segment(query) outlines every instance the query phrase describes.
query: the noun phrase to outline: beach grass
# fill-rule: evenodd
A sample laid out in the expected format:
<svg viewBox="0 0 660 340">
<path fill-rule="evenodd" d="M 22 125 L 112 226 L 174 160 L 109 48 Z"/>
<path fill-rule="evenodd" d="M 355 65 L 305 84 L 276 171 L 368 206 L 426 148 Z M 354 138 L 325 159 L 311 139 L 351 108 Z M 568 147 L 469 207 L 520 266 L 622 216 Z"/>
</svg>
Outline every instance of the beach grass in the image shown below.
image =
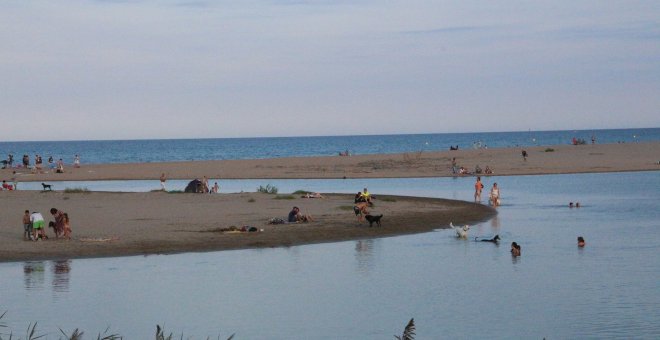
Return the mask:
<svg viewBox="0 0 660 340">
<path fill-rule="evenodd" d="M 295 199 L 295 196 L 291 195 L 277 195 L 273 198 L 276 199 L 283 199 L 290 200 Z"/>
<path fill-rule="evenodd" d="M 257 201 L 253 198 L 249 198 L 247 202 L 252 203 L 256 202 Z"/>
<path fill-rule="evenodd" d="M 556 151 L 552 148 L 547 148 L 543 151 L 548 152 L 553 152 Z"/>
<path fill-rule="evenodd" d="M 182 190 L 171 190 L 169 191 L 166 192 L 172 194 L 177 194 L 184 193 L 184 191 Z"/>
</svg>

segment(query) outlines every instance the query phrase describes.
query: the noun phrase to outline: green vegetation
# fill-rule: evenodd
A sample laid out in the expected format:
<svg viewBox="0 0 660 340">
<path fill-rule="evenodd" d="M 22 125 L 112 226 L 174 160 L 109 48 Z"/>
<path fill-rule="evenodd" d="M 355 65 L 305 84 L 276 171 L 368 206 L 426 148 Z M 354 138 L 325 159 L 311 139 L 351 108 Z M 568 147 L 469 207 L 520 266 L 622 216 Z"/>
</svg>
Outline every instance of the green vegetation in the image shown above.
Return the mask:
<svg viewBox="0 0 660 340">
<path fill-rule="evenodd" d="M 310 194 L 313 192 L 302 190 L 298 190 L 292 193 L 294 195 L 303 195 Z"/>
<path fill-rule="evenodd" d="M 90 191 L 85 187 L 80 187 L 68 188 L 68 187 L 64 189 L 64 193 L 90 193 Z"/>
<path fill-rule="evenodd" d="M 278 195 L 273 198 L 275 199 L 286 199 L 288 200 L 295 199 L 295 196 L 291 195 Z"/>
<path fill-rule="evenodd" d="M 552 148 L 547 148 L 546 147 L 545 152 L 553 152 L 556 151 Z"/>
<path fill-rule="evenodd" d="M 257 201 L 253 198 L 249 198 L 247 202 L 252 203 L 256 202 Z"/>
<path fill-rule="evenodd" d="M 177 194 L 184 193 L 184 191 L 182 190 L 171 190 L 169 191 L 166 192 L 172 194 Z"/>
<path fill-rule="evenodd" d="M 270 184 L 268 184 L 264 187 L 265 186 L 261 185 L 257 188 L 257 192 L 262 193 L 273 194 L 277 194 L 278 192 L 278 188 Z"/>
</svg>

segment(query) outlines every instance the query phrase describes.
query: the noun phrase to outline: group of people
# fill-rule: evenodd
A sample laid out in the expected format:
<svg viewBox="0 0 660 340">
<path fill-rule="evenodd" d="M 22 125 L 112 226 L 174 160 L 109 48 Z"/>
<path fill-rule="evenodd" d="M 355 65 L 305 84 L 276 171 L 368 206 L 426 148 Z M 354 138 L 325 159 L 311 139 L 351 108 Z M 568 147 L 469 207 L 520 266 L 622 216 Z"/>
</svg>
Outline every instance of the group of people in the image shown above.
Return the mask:
<svg viewBox="0 0 660 340">
<path fill-rule="evenodd" d="M 24 240 L 37 241 L 41 239 L 48 239 L 45 229 L 45 221 L 43 215 L 37 211 L 32 211 L 26 210 L 23 216 Z M 50 212 L 54 219 L 54 221 L 49 222 L 48 227 L 53 228 L 56 238 L 71 239 L 71 232 L 70 221 L 68 213 L 62 211 L 51 207 Z"/>
<path fill-rule="evenodd" d="M 24 154 L 22 158 L 22 164 L 16 166 L 16 168 L 23 167 L 21 168 L 30 169 L 38 173 L 42 173 L 44 167 L 43 162 L 42 156 L 38 154 L 35 154 L 34 159 L 34 166 L 31 165 L 30 157 L 28 154 Z M 47 162 L 48 163 L 47 168 L 50 169 L 55 170 L 56 173 L 64 173 L 64 162 L 62 158 L 56 161 L 54 160 L 53 156 L 49 156 Z M 14 168 L 14 158 L 13 154 L 8 154 L 7 159 L 3 161 L 3 168 Z M 80 156 L 76 154 L 73 161 L 73 168 L 80 168 Z"/>
<path fill-rule="evenodd" d="M 455 156 L 452 160 L 451 168 L 452 174 L 457 175 L 472 175 L 473 173 L 470 172 L 470 170 L 463 166 L 458 167 Z M 489 175 L 493 174 L 493 170 L 487 165 L 483 170 L 477 163 L 474 170 L 474 175 L 475 174 L 479 175 L 483 173 L 484 174 Z"/>
<path fill-rule="evenodd" d="M 366 187 L 361 192 L 357 192 L 354 199 L 354 205 L 353 209 L 355 214 L 357 218 L 358 223 L 363 221 L 365 216 L 369 214 L 368 207 L 374 206 L 373 205 L 372 201 L 375 197 L 370 193 Z"/>
<path fill-rule="evenodd" d="M 490 191 L 489 198 L 489 204 L 495 207 L 500 206 L 500 190 L 496 182 L 494 182 L 492 187 Z M 474 185 L 475 189 L 474 198 L 475 202 L 481 202 L 481 196 L 484 185 L 481 181 L 481 177 L 478 176 Z"/>
</svg>

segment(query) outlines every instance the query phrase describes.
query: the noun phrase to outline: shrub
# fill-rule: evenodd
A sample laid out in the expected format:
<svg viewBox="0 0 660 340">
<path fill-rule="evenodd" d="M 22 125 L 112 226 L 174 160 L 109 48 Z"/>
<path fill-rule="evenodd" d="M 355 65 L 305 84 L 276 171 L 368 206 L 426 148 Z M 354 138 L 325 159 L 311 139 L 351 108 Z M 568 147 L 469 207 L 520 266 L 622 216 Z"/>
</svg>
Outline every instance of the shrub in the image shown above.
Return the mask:
<svg viewBox="0 0 660 340">
<path fill-rule="evenodd" d="M 313 192 L 302 190 L 298 190 L 292 193 L 294 195 L 303 195 L 310 194 Z"/>
<path fill-rule="evenodd" d="M 64 193 L 90 193 L 90 192 L 86 187 L 82 187 L 68 188 L 68 187 L 64 189 Z"/>
<path fill-rule="evenodd" d="M 252 203 L 256 202 L 257 201 L 253 198 L 249 198 L 247 202 Z"/>
<path fill-rule="evenodd" d="M 546 147 L 545 152 L 553 152 L 556 151 L 552 148 L 547 148 Z"/>
<path fill-rule="evenodd" d="M 265 187 L 261 185 L 257 188 L 257 192 L 271 194 L 277 194 L 278 192 L 278 188 L 270 184 L 267 184 Z"/>
</svg>

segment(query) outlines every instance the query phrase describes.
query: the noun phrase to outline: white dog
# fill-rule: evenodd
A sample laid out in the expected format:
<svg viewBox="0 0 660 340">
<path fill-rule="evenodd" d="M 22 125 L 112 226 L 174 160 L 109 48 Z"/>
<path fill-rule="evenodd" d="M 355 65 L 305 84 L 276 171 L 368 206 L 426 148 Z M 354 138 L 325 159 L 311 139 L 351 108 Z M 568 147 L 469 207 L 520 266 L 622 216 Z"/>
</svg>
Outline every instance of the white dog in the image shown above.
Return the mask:
<svg viewBox="0 0 660 340">
<path fill-rule="evenodd" d="M 455 227 L 451 221 L 450 223 L 450 227 L 454 229 L 456 232 L 458 238 L 462 238 L 466 239 L 468 235 L 468 230 L 471 228 L 467 224 L 462 227 Z"/>
</svg>

